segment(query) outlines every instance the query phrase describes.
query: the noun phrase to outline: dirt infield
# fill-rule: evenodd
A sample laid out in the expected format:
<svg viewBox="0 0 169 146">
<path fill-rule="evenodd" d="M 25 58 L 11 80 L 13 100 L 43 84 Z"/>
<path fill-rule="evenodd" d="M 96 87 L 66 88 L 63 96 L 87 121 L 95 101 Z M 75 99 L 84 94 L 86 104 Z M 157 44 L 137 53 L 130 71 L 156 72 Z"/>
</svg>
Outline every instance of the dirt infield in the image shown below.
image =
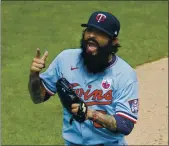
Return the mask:
<svg viewBox="0 0 169 146">
<path fill-rule="evenodd" d="M 129 145 L 168 145 L 168 58 L 165 58 L 158 61 L 146 64 L 139 66 L 136 70 L 138 76 L 139 82 L 139 98 L 140 102 L 139 111 L 139 118 L 134 130 L 133 131 L 130 135 L 126 137 L 126 141 L 127 140 Z"/>
</svg>

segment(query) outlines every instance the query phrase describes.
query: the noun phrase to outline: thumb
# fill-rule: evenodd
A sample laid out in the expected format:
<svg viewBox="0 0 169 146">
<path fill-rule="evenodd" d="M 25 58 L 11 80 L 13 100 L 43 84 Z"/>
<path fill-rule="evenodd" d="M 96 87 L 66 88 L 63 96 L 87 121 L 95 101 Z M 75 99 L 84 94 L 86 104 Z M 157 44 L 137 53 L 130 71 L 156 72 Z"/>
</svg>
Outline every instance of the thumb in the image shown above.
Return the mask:
<svg viewBox="0 0 169 146">
<path fill-rule="evenodd" d="M 45 52 L 41 59 L 45 61 L 48 56 L 48 51 L 45 51 Z"/>
</svg>

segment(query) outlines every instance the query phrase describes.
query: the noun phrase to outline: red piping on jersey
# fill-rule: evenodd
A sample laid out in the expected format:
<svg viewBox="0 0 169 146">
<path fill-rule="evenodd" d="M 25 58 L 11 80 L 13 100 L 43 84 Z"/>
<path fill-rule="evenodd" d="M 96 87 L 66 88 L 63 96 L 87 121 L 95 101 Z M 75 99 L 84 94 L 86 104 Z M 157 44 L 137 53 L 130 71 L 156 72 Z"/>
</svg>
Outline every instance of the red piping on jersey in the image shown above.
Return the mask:
<svg viewBox="0 0 169 146">
<path fill-rule="evenodd" d="M 135 123 L 138 121 L 133 118 L 123 113 L 118 112 L 120 113 L 115 114 L 125 118 L 130 120 Z"/>
<path fill-rule="evenodd" d="M 47 93 L 53 96 L 55 93 L 54 93 L 48 89 L 44 82 L 42 80 L 42 84 L 43 84 L 45 88 Z"/>
</svg>

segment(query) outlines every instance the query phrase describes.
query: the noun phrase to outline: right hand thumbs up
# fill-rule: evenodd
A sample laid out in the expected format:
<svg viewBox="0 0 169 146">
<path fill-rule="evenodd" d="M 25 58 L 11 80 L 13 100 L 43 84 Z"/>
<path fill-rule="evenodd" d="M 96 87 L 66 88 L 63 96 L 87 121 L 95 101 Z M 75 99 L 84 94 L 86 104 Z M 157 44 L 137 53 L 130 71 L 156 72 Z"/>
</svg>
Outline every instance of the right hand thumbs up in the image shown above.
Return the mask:
<svg viewBox="0 0 169 146">
<path fill-rule="evenodd" d="M 36 54 L 36 55 L 32 62 L 31 67 L 30 69 L 31 73 L 40 72 L 44 67 L 45 69 L 45 62 L 48 55 L 48 51 L 44 51 L 46 52 L 44 54 L 41 58 L 40 55 L 41 57 L 40 50 L 38 47 Z"/>
</svg>

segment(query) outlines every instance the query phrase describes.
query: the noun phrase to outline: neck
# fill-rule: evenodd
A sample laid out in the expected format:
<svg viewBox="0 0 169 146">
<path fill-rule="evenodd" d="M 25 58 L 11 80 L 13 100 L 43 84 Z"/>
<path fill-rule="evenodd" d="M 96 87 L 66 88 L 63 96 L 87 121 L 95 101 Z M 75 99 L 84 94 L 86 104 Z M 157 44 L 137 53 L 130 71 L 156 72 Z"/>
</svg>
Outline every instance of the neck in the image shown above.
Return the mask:
<svg viewBox="0 0 169 146">
<path fill-rule="evenodd" d="M 112 54 L 109 55 L 109 59 L 108 63 L 112 61 Z"/>
</svg>

